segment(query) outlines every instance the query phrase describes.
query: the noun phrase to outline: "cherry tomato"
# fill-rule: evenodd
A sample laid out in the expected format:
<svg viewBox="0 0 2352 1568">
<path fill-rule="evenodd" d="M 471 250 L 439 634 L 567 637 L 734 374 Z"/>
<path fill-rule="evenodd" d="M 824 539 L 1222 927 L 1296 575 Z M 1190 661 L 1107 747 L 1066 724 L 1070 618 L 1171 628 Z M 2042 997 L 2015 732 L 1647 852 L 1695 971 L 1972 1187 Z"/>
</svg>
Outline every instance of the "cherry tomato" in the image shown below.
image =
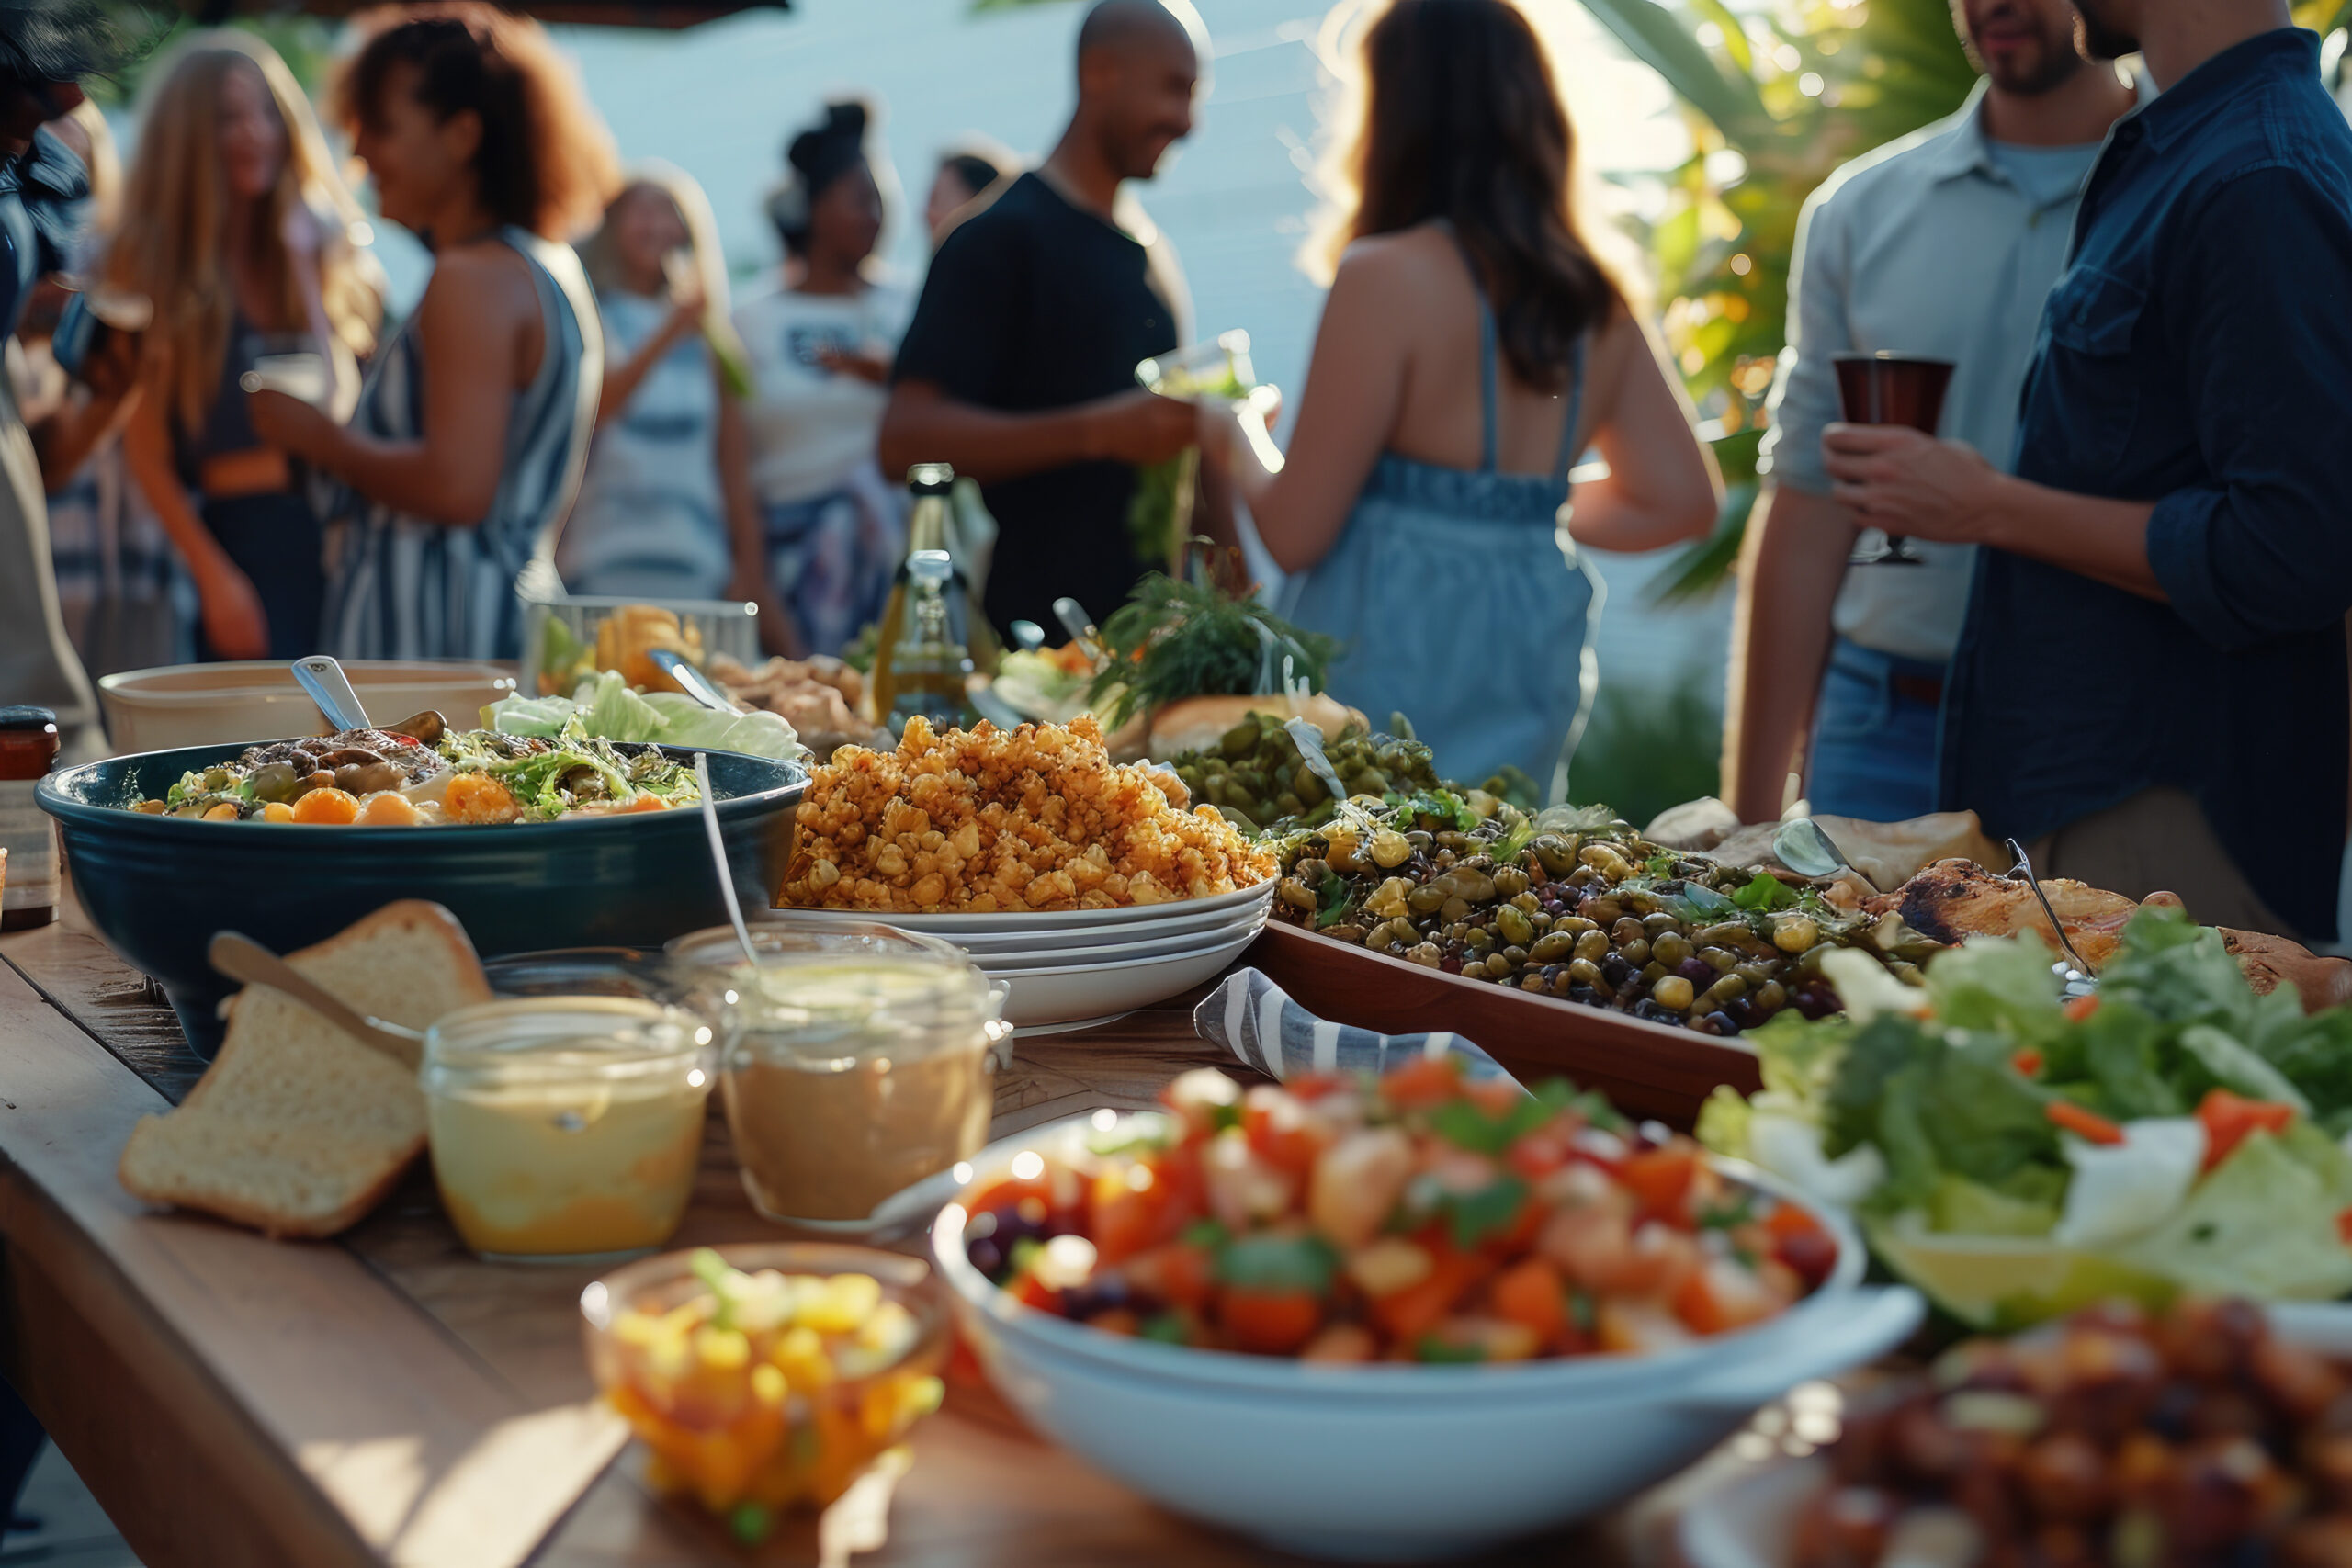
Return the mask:
<svg viewBox="0 0 2352 1568">
<path fill-rule="evenodd" d="M 1683 1142 L 1634 1154 L 1618 1168 L 1617 1178 L 1638 1200 L 1645 1211 L 1654 1214 L 1668 1215 L 1678 1213 L 1700 1168 L 1696 1146 Z"/>
<path fill-rule="evenodd" d="M 2209 1091 L 2198 1106 L 2196 1115 L 2206 1131 L 2207 1145 L 2202 1168 L 2209 1171 L 2228 1158 L 2245 1139 L 2256 1132 L 2278 1134 L 2294 1119 L 2294 1108 L 2285 1104 L 2243 1098 L 2219 1087 Z"/>
</svg>

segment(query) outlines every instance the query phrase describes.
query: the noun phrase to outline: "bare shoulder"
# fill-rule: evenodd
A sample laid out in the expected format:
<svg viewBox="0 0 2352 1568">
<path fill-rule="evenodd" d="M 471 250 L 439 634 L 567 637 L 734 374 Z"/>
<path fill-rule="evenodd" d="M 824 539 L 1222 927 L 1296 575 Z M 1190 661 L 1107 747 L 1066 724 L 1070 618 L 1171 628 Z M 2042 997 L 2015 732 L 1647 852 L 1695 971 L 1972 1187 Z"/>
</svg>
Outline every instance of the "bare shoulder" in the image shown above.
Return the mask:
<svg viewBox="0 0 2352 1568">
<path fill-rule="evenodd" d="M 1462 266 L 1457 250 L 1448 232 L 1433 222 L 1405 230 L 1363 238 L 1351 243 L 1340 256 L 1335 288 L 1345 278 L 1365 292 L 1385 294 L 1394 291 L 1419 292 L 1448 280 L 1461 281 Z"/>
<path fill-rule="evenodd" d="M 518 323 L 537 314 L 537 294 L 529 263 L 512 247 L 502 243 L 484 243 L 453 248 L 437 255 L 419 309 L 432 316 L 460 319 L 478 327 L 507 321 Z"/>
</svg>

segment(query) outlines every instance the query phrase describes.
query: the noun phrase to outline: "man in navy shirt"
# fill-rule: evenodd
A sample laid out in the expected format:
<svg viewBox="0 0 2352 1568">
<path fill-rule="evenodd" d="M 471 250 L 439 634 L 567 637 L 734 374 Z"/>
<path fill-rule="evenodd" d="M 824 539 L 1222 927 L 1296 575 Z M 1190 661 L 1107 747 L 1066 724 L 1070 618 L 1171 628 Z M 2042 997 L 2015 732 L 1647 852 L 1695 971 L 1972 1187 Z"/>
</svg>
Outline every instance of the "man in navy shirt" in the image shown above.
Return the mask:
<svg viewBox="0 0 2352 1568">
<path fill-rule="evenodd" d="M 1941 723 L 1939 806 L 1976 809 L 1994 833 L 2039 841 L 2038 867 L 2137 897 L 2169 887 L 2200 921 L 2332 940 L 2347 807 L 2346 609 L 2352 609 L 2352 130 L 2319 82 L 2317 38 L 2290 28 L 2284 0 L 2078 0 L 2089 48 L 2107 56 L 2139 51 L 2161 95 L 2117 123 L 2086 187 L 2068 265 L 2047 302 L 2024 389 L 2012 475 L 1962 445 L 1883 427 L 1830 425 L 1823 443 L 1835 493 L 1866 523 L 1906 535 L 1983 545 Z"/>
</svg>

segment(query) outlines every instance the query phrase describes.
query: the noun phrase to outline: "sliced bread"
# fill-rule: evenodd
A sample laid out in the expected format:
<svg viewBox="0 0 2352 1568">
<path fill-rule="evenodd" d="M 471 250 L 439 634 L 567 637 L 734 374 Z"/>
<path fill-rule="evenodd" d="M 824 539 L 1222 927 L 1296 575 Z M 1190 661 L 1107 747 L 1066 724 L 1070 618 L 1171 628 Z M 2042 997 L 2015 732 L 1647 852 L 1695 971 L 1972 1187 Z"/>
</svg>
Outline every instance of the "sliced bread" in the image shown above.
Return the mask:
<svg viewBox="0 0 2352 1568">
<path fill-rule="evenodd" d="M 125 1188 L 141 1199 L 209 1213 L 279 1237 L 333 1235 L 358 1220 L 385 1194 L 426 1143 L 425 1104 L 413 1071 L 345 1034 L 304 1006 L 276 990 L 254 986 L 232 998 L 225 1039 L 216 1061 L 178 1109 L 140 1121 L 122 1153 L 118 1174 Z M 435 903 L 410 900 L 390 904 L 326 941 L 287 956 L 296 969 L 364 1014 L 422 1030 L 457 1007 L 491 999 L 492 993 L 474 949 L 455 917 Z"/>
</svg>

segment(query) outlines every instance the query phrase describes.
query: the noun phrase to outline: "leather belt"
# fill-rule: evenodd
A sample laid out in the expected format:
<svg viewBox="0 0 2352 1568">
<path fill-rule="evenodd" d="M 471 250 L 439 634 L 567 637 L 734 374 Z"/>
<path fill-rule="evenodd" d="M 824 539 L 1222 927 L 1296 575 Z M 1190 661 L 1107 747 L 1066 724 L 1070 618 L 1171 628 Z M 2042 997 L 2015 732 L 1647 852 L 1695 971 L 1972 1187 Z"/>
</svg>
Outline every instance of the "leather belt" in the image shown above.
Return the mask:
<svg viewBox="0 0 2352 1568">
<path fill-rule="evenodd" d="M 1929 706 L 1939 706 L 1946 685 L 1942 678 L 1905 673 L 1891 673 L 1888 678 L 1890 690 L 1896 696 Z"/>
</svg>

